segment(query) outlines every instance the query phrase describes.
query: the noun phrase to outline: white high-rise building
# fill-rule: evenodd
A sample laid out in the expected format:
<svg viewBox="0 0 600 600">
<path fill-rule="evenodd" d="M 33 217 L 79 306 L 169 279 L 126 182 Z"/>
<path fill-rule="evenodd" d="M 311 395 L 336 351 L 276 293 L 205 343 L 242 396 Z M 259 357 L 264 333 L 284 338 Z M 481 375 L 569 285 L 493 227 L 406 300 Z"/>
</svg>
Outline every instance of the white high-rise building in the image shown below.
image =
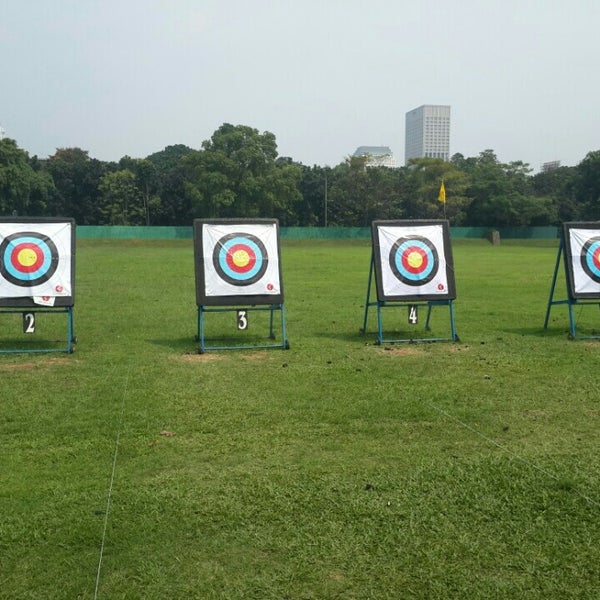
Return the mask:
<svg viewBox="0 0 600 600">
<path fill-rule="evenodd" d="M 2 140 L 4 138 L 5 134 L 5 132 L 1 125 L 0 126 L 0 140 Z"/>
<path fill-rule="evenodd" d="M 412 158 L 438 158 L 448 161 L 450 157 L 450 117 L 451 107 L 447 105 L 423 105 L 406 113 L 405 122 L 405 165 Z"/>
</svg>

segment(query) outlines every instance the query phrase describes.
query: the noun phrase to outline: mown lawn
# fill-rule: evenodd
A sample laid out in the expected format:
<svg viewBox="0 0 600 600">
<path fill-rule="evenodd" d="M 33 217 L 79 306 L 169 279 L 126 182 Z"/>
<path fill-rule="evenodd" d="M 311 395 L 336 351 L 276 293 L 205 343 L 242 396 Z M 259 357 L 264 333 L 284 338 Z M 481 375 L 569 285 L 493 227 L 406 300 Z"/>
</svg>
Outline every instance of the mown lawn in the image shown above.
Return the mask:
<svg viewBox="0 0 600 600">
<path fill-rule="evenodd" d="M 191 241 L 82 241 L 78 243 L 75 325 L 78 342 L 74 355 L 0 355 L 0 482 L 0 599 L 307 599 L 597 598 L 600 587 L 600 485 L 598 372 L 600 340 L 569 341 L 567 308 L 553 307 L 548 332 L 543 326 L 557 250 L 554 244 L 455 241 L 457 343 L 375 345 L 375 313 L 371 313 L 367 334 L 361 334 L 370 258 L 369 241 L 282 241 L 282 257 L 289 350 L 273 349 L 197 353 L 193 254 Z M 596 305 L 577 308 L 578 330 L 594 332 L 600 317 Z M 404 307 L 385 312 L 384 325 L 413 333 Z M 434 308 L 433 330 L 448 335 L 447 310 Z M 211 325 L 235 334 L 235 316 L 215 316 Z M 247 335 L 256 335 L 265 324 L 257 315 Z"/>
</svg>

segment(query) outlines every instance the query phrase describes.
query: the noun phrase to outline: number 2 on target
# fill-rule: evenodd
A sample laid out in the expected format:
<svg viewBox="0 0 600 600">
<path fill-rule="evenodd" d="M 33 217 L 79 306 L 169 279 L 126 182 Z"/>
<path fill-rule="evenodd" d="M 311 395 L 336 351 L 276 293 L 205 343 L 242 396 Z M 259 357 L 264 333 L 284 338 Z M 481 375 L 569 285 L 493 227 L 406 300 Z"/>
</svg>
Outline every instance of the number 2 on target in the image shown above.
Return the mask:
<svg viewBox="0 0 600 600">
<path fill-rule="evenodd" d="M 22 314 L 23 320 L 23 333 L 27 334 L 31 334 L 35 333 L 35 313 L 30 312 L 26 312 Z"/>
</svg>

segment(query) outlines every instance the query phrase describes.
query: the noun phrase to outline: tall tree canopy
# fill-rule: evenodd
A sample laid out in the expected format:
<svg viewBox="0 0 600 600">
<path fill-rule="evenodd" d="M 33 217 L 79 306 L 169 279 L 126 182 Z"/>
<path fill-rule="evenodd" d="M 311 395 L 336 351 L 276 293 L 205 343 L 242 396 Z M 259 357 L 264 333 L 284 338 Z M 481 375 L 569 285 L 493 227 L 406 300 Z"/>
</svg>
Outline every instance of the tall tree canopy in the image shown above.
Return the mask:
<svg viewBox="0 0 600 600">
<path fill-rule="evenodd" d="M 452 225 L 495 227 L 557 225 L 564 221 L 600 219 L 600 150 L 589 152 L 577 166 L 559 168 L 531 176 L 531 168 L 520 160 L 502 164 L 490 148 L 471 158 L 456 153 L 448 162 L 437 159 L 413 159 L 408 166 L 392 168 L 370 166 L 364 158 L 349 157 L 334 167 L 306 166 L 278 154 L 275 136 L 248 126 L 225 123 L 196 149 L 177 143 L 143 158 L 122 157 L 118 162 L 103 162 L 92 158 L 81 148 L 60 148 L 46 160 L 31 158 L 10 139 L 0 140 L 0 214 L 74 217 L 79 225 L 112 223 L 150 225 L 190 225 L 194 217 L 252 218 L 278 218 L 283 226 L 367 226 L 375 219 L 423 219 L 447 217 Z M 437 201 L 442 180 L 446 190 L 446 204 Z"/>
<path fill-rule="evenodd" d="M 192 201 L 195 214 L 202 217 L 234 217 L 242 215 L 249 217 L 278 217 L 284 225 L 292 217 L 291 206 L 300 199 L 298 184 L 301 173 L 300 167 L 286 162 L 278 163 L 275 136 L 270 132 L 261 133 L 251 127 L 226 123 L 219 128 L 208 141 L 202 142 L 203 149 L 185 156 L 187 168 L 187 192 Z"/>
<path fill-rule="evenodd" d="M 18 147 L 16 141 L 9 138 L 2 138 L 0 142 L 0 214 L 9 215 L 29 216 L 46 215 L 50 211 L 49 200 L 55 190 L 54 182 L 47 172 L 40 170 L 37 159 L 30 160 L 28 153 Z"/>
<path fill-rule="evenodd" d="M 55 214 L 74 218 L 79 225 L 96 224 L 101 222 L 100 190 L 99 188 L 102 177 L 107 171 L 115 169 L 116 165 L 109 163 L 104 163 L 96 159 L 90 158 L 88 152 L 76 147 L 58 149 L 46 162 L 46 168 L 52 177 L 57 191 L 54 204 L 54 210 Z"/>
</svg>

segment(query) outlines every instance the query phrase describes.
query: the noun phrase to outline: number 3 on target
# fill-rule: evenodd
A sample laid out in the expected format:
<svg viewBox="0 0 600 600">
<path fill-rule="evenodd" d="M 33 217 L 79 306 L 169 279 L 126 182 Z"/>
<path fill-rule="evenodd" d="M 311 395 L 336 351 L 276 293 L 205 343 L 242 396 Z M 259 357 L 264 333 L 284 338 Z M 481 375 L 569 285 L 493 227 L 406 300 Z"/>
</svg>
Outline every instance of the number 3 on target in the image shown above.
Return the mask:
<svg viewBox="0 0 600 600">
<path fill-rule="evenodd" d="M 245 310 L 238 310 L 237 313 L 237 328 L 242 331 L 247 329 L 248 327 L 248 318 L 247 311 Z"/>
</svg>

